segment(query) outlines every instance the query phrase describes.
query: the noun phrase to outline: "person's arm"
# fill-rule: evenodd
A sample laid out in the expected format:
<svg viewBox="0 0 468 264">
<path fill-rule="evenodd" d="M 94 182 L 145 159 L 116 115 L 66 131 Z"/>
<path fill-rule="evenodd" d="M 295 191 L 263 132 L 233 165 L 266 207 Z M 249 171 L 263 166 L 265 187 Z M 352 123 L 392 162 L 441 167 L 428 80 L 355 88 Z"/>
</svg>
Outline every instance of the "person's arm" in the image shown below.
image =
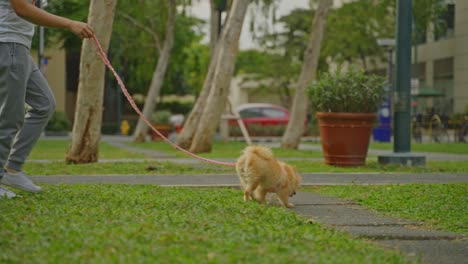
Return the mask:
<svg viewBox="0 0 468 264">
<path fill-rule="evenodd" d="M 34 5 L 27 2 L 27 0 L 11 0 L 12 7 L 18 16 L 33 23 L 41 26 L 59 28 L 64 28 L 68 29 L 78 36 L 82 38 L 90 38 L 93 36 L 93 32 L 91 28 L 85 23 L 78 21 L 72 20 L 49 13 L 39 8 Z"/>
</svg>

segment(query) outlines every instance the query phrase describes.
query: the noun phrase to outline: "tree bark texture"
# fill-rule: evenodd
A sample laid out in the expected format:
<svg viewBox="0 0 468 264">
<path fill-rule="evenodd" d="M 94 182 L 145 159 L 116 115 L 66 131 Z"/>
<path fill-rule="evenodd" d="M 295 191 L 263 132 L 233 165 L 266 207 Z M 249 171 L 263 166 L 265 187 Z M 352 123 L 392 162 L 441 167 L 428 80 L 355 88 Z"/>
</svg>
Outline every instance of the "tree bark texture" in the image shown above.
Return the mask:
<svg viewBox="0 0 468 264">
<path fill-rule="evenodd" d="M 230 84 L 234 69 L 236 57 L 238 52 L 239 40 L 248 5 L 251 0 L 238 0 L 233 2 L 230 12 L 217 47 L 215 62 L 211 63 L 210 67 L 215 67 L 214 72 L 213 79 L 207 84 L 210 88 L 209 95 L 195 133 L 189 150 L 196 153 L 211 151 L 214 136 L 222 114 L 224 110 L 229 92 Z"/>
<path fill-rule="evenodd" d="M 306 119 L 308 108 L 308 98 L 306 93 L 306 89 L 316 77 L 317 67 L 320 55 L 321 43 L 325 29 L 328 12 L 333 3 L 333 0 L 321 0 L 315 14 L 307 48 L 304 55 L 304 61 L 296 89 L 292 107 L 291 110 L 291 116 L 284 135 L 283 135 L 281 147 L 283 148 L 296 149 L 298 148 L 301 138 L 305 130 L 305 125 L 304 120 Z"/>
<path fill-rule="evenodd" d="M 210 63 L 208 69 L 207 75 L 205 79 L 204 84 L 200 93 L 190 113 L 187 118 L 181 131 L 177 137 L 176 144 L 181 147 L 185 149 L 189 149 L 192 143 L 193 138 L 207 102 L 216 68 L 217 68 L 216 64 L 217 62 L 216 57 L 219 50 L 219 38 L 218 33 L 220 29 L 218 27 L 218 16 L 214 0 L 210 0 L 211 10 L 211 17 L 210 21 L 211 25 L 210 42 Z"/>
<path fill-rule="evenodd" d="M 170 54 L 173 47 L 174 39 L 174 33 L 176 14 L 176 0 L 168 0 L 168 16 L 166 24 L 166 35 L 162 50 L 158 60 L 156 68 L 154 72 L 148 93 L 146 97 L 145 103 L 142 112 L 145 117 L 150 117 L 154 111 L 156 106 L 156 99 L 159 95 L 162 86 L 169 62 L 170 58 Z M 140 117 L 134 132 L 134 140 L 137 142 L 144 142 L 147 134 L 148 134 L 148 127 L 141 117 Z"/>
<path fill-rule="evenodd" d="M 197 128 L 198 123 L 199 123 L 205 107 L 207 102 L 211 87 L 209 84 L 213 81 L 215 67 L 213 65 L 215 64 L 215 60 L 211 59 L 210 64 L 207 75 L 205 79 L 203 87 L 200 94 L 184 124 L 183 128 L 180 133 L 177 137 L 176 144 L 181 147 L 185 149 L 189 149 L 192 143 L 193 138 Z"/>
<path fill-rule="evenodd" d="M 218 41 L 220 28 L 220 21 L 219 11 L 215 2 L 215 0 L 210 0 L 210 10 L 211 8 L 210 15 L 210 57 L 213 58 L 217 41 Z"/>
<path fill-rule="evenodd" d="M 89 163 L 98 161 L 99 144 L 101 133 L 105 71 L 105 66 L 96 54 L 96 48 L 91 40 L 87 39 L 82 44 L 80 68 L 79 81 L 74 123 L 72 134 L 72 141 L 66 157 L 67 163 Z M 107 52 L 111 35 L 114 16 L 115 12 L 116 0 L 91 0 L 89 10 L 88 23 L 94 31 L 104 50 Z"/>
</svg>

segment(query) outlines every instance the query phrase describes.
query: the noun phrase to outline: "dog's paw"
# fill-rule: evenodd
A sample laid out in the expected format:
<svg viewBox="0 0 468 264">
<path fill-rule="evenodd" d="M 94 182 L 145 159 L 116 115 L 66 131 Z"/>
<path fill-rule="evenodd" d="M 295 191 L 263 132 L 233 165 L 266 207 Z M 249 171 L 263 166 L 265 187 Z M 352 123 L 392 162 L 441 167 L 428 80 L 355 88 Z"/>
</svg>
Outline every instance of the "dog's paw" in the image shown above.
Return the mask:
<svg viewBox="0 0 468 264">
<path fill-rule="evenodd" d="M 250 194 L 246 193 L 245 193 L 243 197 L 244 201 L 246 202 L 252 200 L 252 198 Z"/>
<path fill-rule="evenodd" d="M 291 203 L 287 203 L 286 206 L 288 208 L 293 208 L 294 206 L 295 205 Z"/>
</svg>

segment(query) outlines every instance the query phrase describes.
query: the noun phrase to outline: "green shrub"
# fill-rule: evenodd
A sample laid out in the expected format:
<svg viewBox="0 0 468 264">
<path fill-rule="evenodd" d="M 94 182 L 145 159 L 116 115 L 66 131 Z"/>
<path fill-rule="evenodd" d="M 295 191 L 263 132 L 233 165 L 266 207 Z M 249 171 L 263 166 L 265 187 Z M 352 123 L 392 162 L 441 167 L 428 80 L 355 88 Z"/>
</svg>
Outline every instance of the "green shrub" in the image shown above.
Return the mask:
<svg viewBox="0 0 468 264">
<path fill-rule="evenodd" d="M 45 129 L 47 131 L 70 131 L 71 129 L 71 121 L 70 121 L 65 113 L 56 111 L 53 115 L 49 121 Z"/>
<path fill-rule="evenodd" d="M 172 114 L 170 111 L 164 110 L 157 110 L 159 111 L 155 111 L 152 115 L 151 120 L 153 124 L 170 124 L 170 118 Z"/>
<path fill-rule="evenodd" d="M 308 92 L 312 109 L 316 112 L 339 112 L 362 113 L 372 113 L 377 111 L 379 105 L 383 100 L 385 80 L 381 76 L 365 74 L 362 70 L 351 69 L 345 72 L 339 70 L 334 74 L 326 73 L 317 81 L 308 88 Z"/>
<path fill-rule="evenodd" d="M 118 124 L 115 122 L 104 122 L 102 125 L 101 129 L 101 133 L 105 135 L 111 135 L 116 134 L 120 132 L 120 124 Z"/>
<path fill-rule="evenodd" d="M 158 109 L 170 111 L 171 113 L 188 115 L 192 109 L 194 103 L 190 102 L 185 102 L 173 101 L 171 102 L 159 102 L 157 105 Z"/>
</svg>

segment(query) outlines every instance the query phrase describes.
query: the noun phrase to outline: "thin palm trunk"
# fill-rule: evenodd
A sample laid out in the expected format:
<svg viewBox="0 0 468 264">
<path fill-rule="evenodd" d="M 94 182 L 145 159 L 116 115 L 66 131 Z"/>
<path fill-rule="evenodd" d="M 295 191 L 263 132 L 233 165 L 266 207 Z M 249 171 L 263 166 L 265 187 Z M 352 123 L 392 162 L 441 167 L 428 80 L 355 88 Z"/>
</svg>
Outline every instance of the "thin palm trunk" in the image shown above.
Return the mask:
<svg viewBox="0 0 468 264">
<path fill-rule="evenodd" d="M 218 8 L 215 2 L 215 0 L 210 0 L 210 7 L 211 11 L 210 16 L 210 57 L 213 58 L 214 56 L 215 49 L 220 33 L 221 28 L 220 27 L 220 17 Z"/>
<path fill-rule="evenodd" d="M 187 119 L 184 124 L 183 128 L 177 138 L 176 142 L 181 148 L 187 149 L 191 146 L 192 142 L 198 123 L 199 123 L 208 99 L 210 93 L 211 85 L 214 76 L 215 68 L 213 65 L 215 62 L 212 58 L 210 65 L 203 87 L 199 96 Z"/>
<path fill-rule="evenodd" d="M 174 32 L 176 12 L 176 4 L 175 0 L 168 0 L 168 15 L 166 27 L 166 36 L 161 53 L 160 54 L 155 71 L 154 70 L 153 76 L 148 93 L 146 97 L 145 103 L 142 112 L 144 116 L 149 117 L 153 112 L 156 106 L 156 97 L 159 96 L 160 92 L 162 86 L 169 62 L 170 58 L 170 54 L 173 47 L 174 39 Z M 136 142 L 141 142 L 145 141 L 146 136 L 148 132 L 148 127 L 141 117 L 140 117 L 134 132 L 134 138 Z"/>
<path fill-rule="evenodd" d="M 306 119 L 308 104 L 306 88 L 316 77 L 317 67 L 320 55 L 321 43 L 325 29 L 328 12 L 333 3 L 333 0 L 321 0 L 319 4 L 318 9 L 313 20 L 312 30 L 310 34 L 308 46 L 304 55 L 304 62 L 296 89 L 292 107 L 291 110 L 291 116 L 284 135 L 283 134 L 281 148 L 297 149 L 305 129 L 305 125 L 304 120 Z"/>
<path fill-rule="evenodd" d="M 237 56 L 240 36 L 248 5 L 251 0 L 238 0 L 233 2 L 226 24 L 216 49 L 216 55 L 210 66 L 215 68 L 213 72 L 213 79 L 207 84 L 210 88 L 209 95 L 203 111 L 202 117 L 200 119 L 190 147 L 190 151 L 198 153 L 211 151 L 214 135 L 219 124 L 220 119 L 225 107 L 229 91 L 231 79 L 233 74 L 235 61 Z"/>
<path fill-rule="evenodd" d="M 210 0 L 211 11 L 210 28 L 210 63 L 207 75 L 205 79 L 203 87 L 192 110 L 186 120 L 184 124 L 183 128 L 177 138 L 176 144 L 185 149 L 190 148 L 198 124 L 202 115 L 207 102 L 216 67 L 217 60 L 215 60 L 218 49 L 219 31 L 220 33 L 218 11 L 215 4 L 214 0 Z"/>
</svg>

